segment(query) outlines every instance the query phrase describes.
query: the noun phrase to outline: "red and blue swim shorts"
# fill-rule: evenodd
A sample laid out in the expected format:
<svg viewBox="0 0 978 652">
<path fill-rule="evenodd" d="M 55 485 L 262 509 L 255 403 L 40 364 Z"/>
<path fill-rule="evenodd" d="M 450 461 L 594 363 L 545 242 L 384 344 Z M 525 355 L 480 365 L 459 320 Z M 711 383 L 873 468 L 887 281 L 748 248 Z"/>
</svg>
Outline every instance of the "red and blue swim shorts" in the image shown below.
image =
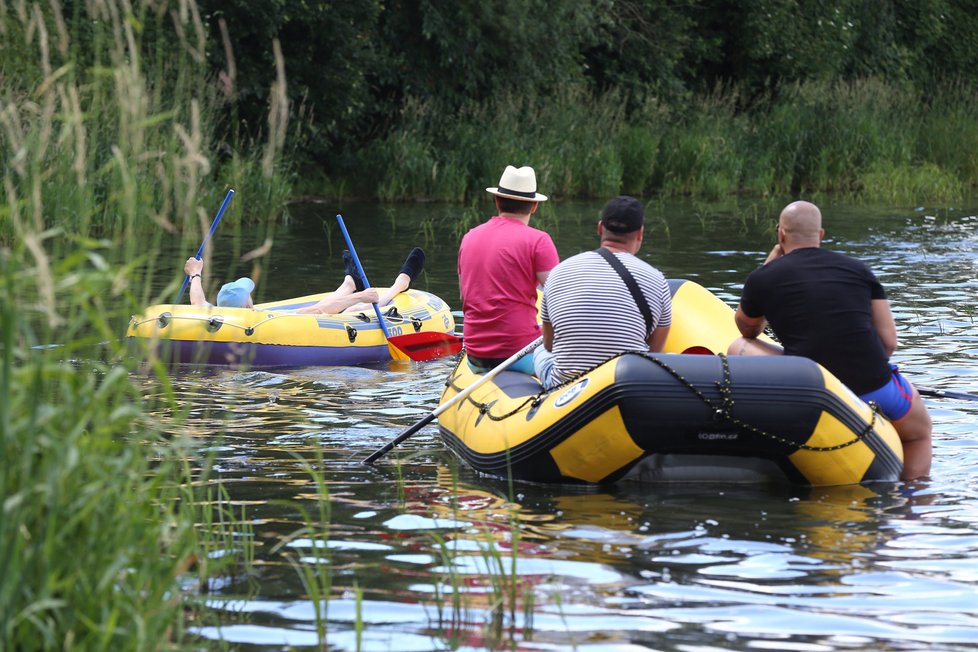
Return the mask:
<svg viewBox="0 0 978 652">
<path fill-rule="evenodd" d="M 911 408 L 913 395 L 912 388 L 909 382 L 899 371 L 898 366 L 891 363 L 891 380 L 885 385 L 878 389 L 859 396 L 865 402 L 875 402 L 884 416 L 893 421 L 903 418 Z"/>
</svg>

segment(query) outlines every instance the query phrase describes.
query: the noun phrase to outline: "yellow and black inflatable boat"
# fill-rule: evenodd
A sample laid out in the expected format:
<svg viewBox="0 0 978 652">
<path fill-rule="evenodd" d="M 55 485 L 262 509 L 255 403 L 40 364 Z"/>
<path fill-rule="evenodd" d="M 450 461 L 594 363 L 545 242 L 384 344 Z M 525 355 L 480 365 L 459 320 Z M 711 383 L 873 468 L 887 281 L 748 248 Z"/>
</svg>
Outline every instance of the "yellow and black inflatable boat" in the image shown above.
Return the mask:
<svg viewBox="0 0 978 652">
<path fill-rule="evenodd" d="M 476 470 L 494 476 L 549 483 L 608 483 L 626 480 L 653 482 L 747 482 L 780 481 L 819 486 L 898 480 L 902 467 L 902 447 L 893 426 L 814 361 L 799 357 L 744 357 L 682 353 L 686 351 L 722 353 L 736 336 L 731 309 L 694 282 L 672 282 L 674 323 L 665 354 L 625 353 L 550 391 L 544 391 L 535 377 L 505 370 L 438 417 L 441 437 L 462 460 Z M 470 371 L 463 358 L 448 380 L 440 402 L 444 404 L 481 377 Z"/>
<path fill-rule="evenodd" d="M 127 336 L 133 344 L 141 344 L 169 362 L 258 367 L 289 366 L 343 366 L 385 362 L 391 359 L 385 335 L 373 311 L 333 315 L 295 314 L 295 309 L 315 304 L 327 294 L 316 294 L 280 301 L 260 304 L 251 309 L 165 304 L 150 306 L 130 320 Z M 420 290 L 410 289 L 396 296 L 393 303 L 381 308 L 391 336 L 427 331 L 455 333 L 455 320 L 447 304 L 435 295 Z"/>
</svg>

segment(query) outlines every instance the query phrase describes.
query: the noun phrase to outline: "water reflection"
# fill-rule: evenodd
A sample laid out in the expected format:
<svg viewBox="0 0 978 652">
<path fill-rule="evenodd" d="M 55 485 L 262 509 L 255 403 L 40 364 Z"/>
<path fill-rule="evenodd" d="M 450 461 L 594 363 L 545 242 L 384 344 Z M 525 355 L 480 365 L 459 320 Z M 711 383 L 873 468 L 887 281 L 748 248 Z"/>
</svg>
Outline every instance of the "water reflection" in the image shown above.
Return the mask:
<svg viewBox="0 0 978 652">
<path fill-rule="evenodd" d="M 427 427 L 369 469 L 359 461 L 435 408 L 452 359 L 404 367 L 291 369 L 259 372 L 177 369 L 171 385 L 188 417 L 184 423 L 162 408 L 153 415 L 175 435 L 190 434 L 189 462 L 214 465 L 209 485 L 223 487 L 248 519 L 240 540 L 255 540 L 255 565 L 249 574 L 225 579 L 211 587 L 211 610 L 221 626 L 199 629 L 203 641 L 222 638 L 234 649 L 276 650 L 320 648 L 317 614 L 325 614 L 326 647 L 338 650 L 535 649 L 629 650 L 636 649 L 966 650 L 978 643 L 978 478 L 978 400 L 927 400 L 936 425 L 933 480 L 917 484 L 810 489 L 779 486 L 627 486 L 587 492 L 489 480 L 460 467 Z M 978 217 L 969 212 L 827 206 L 824 210 L 832 247 L 860 256 L 879 273 L 891 296 L 901 339 L 896 361 L 920 385 L 978 394 Z M 696 206 L 661 205 L 643 255 L 670 276 L 695 279 L 734 304 L 744 277 L 768 251 L 779 206 L 750 210 L 733 203 L 711 210 Z M 343 212 L 376 222 L 376 238 L 357 247 L 371 275 L 390 276 L 400 263 L 388 254 L 419 243 L 428 249 L 428 267 L 418 286 L 456 304 L 455 241 L 423 242 L 423 220 L 443 223 L 459 211 L 452 207 L 406 208 L 395 218 L 364 207 Z M 321 222 L 314 213 L 279 231 L 274 248 L 306 260 L 329 260 Z M 561 206 L 557 245 L 563 257 L 594 246 L 592 219 L 600 205 Z M 268 296 L 281 298 L 321 269 L 285 264 L 278 252 L 263 282 Z M 166 390 L 152 376 L 138 377 L 149 405 Z M 314 569 L 327 599 L 310 591 L 301 574 Z"/>
</svg>

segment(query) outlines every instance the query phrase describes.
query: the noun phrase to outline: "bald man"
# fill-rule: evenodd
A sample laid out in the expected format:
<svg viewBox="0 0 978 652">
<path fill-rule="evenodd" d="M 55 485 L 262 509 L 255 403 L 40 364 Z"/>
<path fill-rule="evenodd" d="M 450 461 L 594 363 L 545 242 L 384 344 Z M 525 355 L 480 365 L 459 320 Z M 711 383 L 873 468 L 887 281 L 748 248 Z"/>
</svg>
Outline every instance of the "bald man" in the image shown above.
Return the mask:
<svg viewBox="0 0 978 652">
<path fill-rule="evenodd" d="M 888 362 L 897 345 L 896 327 L 883 287 L 865 264 L 853 258 L 819 247 L 824 234 L 819 209 L 813 203 L 798 201 L 786 206 L 780 216 L 777 231 L 778 242 L 768 255 L 763 266 L 752 272 L 745 282 L 735 319 L 742 336 L 732 343 L 728 355 L 796 355 L 810 358 L 823 366 L 866 402 L 874 401 L 896 428 L 904 448 L 904 468 L 901 479 L 908 480 L 925 476 L 930 472 L 932 452 L 930 417 L 918 391 Z M 768 323 L 784 348 L 757 339 Z"/>
</svg>

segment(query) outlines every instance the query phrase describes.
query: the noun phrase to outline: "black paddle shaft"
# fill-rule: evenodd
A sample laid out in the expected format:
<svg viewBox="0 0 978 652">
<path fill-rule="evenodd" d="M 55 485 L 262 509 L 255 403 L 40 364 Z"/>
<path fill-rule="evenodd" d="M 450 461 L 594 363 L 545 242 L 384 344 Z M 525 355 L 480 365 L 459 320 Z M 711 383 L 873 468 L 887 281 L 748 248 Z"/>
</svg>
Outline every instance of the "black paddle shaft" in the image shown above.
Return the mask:
<svg viewBox="0 0 978 652">
<path fill-rule="evenodd" d="M 919 394 L 923 396 L 929 396 L 937 398 L 944 398 L 956 400 L 967 400 L 978 401 L 978 395 L 961 392 L 950 391 L 946 390 L 916 386 Z"/>
<path fill-rule="evenodd" d="M 503 371 L 507 369 L 522 357 L 528 354 L 543 342 L 544 337 L 540 336 L 520 350 L 512 355 L 496 367 L 484 374 L 477 380 L 458 393 L 448 402 L 444 403 L 423 419 L 401 433 L 393 440 L 366 458 L 363 463 L 369 465 L 389 451 L 395 446 L 409 437 L 436 418 L 436 417 L 456 403 L 462 400 L 475 390 Z"/>
<path fill-rule="evenodd" d="M 402 432 L 392 440 L 363 460 L 362 464 L 370 465 L 391 450 L 400 443 L 408 438 L 435 419 L 436 413 L 432 412 L 424 418 Z"/>
</svg>

